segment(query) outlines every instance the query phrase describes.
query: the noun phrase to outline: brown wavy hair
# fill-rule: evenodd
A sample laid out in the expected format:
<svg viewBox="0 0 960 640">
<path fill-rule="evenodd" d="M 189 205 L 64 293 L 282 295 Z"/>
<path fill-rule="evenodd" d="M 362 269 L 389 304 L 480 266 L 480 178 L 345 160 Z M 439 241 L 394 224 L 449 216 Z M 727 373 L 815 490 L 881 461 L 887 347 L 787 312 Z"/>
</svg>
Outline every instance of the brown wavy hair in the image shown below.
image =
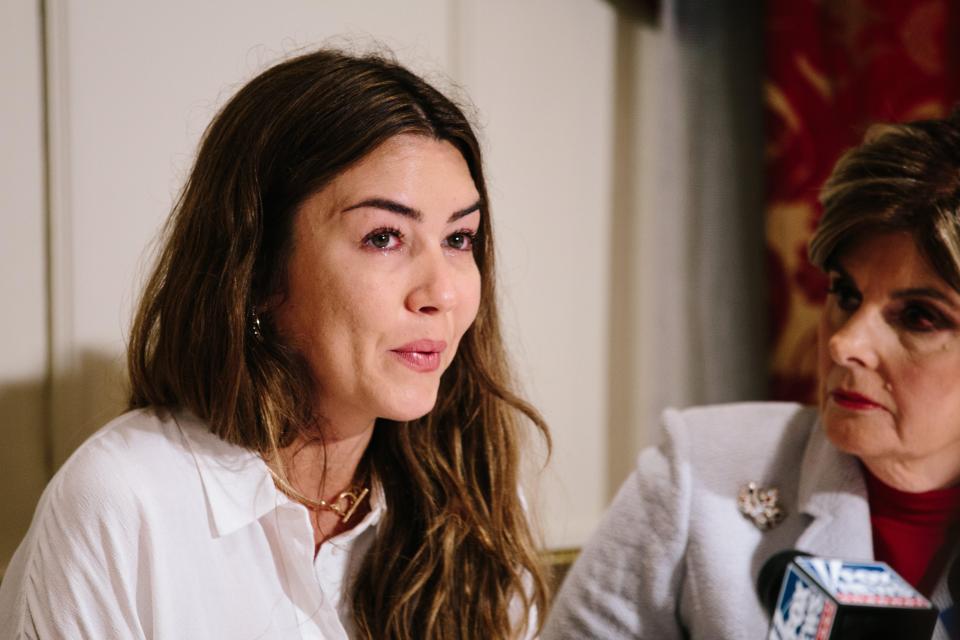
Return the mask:
<svg viewBox="0 0 960 640">
<path fill-rule="evenodd" d="M 514 638 L 537 623 L 529 613 L 535 608 L 542 618 L 547 608 L 547 588 L 528 518 L 518 492 L 520 447 L 530 423 L 549 445 L 548 429 L 537 411 L 514 393 L 501 335 L 496 304 L 493 239 L 479 143 L 461 109 L 418 76 L 383 56 L 360 57 L 323 49 L 285 61 L 254 78 L 227 103 L 206 130 L 192 172 L 165 228 L 165 241 L 136 313 L 129 346 L 130 407 L 186 408 L 205 421 L 217 436 L 272 459 L 299 436 L 314 437 L 323 407 L 309 404 L 313 383 L 304 359 L 276 332 L 267 309 L 261 316 L 260 338 L 251 333 L 250 313 L 284 292 L 293 221 L 301 203 L 391 137 L 415 133 L 451 143 L 462 153 L 480 196 L 481 214 L 474 255 L 481 275 L 481 302 L 476 320 L 463 337 L 453 362 L 441 378 L 437 404 L 427 416 L 405 423 L 378 420 L 365 457 L 384 491 L 387 508 L 376 537 L 352 586 L 353 617 L 359 634 L 368 638 Z"/>
<path fill-rule="evenodd" d="M 886 232 L 906 232 L 912 235 L 918 249 L 944 281 L 955 290 L 960 291 L 960 109 L 955 108 L 949 117 L 898 124 L 878 124 L 869 129 L 862 144 L 848 151 L 839 159 L 820 196 L 823 213 L 809 244 L 809 255 L 812 263 L 824 270 L 828 269 L 832 260 L 853 241 L 871 233 Z"/>
</svg>

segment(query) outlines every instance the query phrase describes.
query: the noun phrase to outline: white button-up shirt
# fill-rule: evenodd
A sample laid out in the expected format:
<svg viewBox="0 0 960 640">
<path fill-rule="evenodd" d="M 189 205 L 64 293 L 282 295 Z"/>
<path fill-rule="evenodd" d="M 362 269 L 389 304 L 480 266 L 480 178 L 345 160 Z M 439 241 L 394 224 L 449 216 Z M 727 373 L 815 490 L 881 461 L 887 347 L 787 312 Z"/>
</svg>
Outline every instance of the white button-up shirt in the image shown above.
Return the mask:
<svg viewBox="0 0 960 640">
<path fill-rule="evenodd" d="M 343 595 L 374 537 L 385 506 L 381 492 L 372 491 L 370 513 L 352 529 L 325 542 L 315 556 L 314 534 L 307 509 L 276 490 L 263 459 L 245 449 L 228 444 L 209 432 L 205 424 L 185 413 L 169 415 L 140 410 L 126 413 L 101 429 L 77 450 L 53 478 L 42 496 L 29 531 L 13 558 L 0 587 L 0 638 L 33 638 L 312 639 L 345 640 L 351 636 L 349 597 Z"/>
</svg>

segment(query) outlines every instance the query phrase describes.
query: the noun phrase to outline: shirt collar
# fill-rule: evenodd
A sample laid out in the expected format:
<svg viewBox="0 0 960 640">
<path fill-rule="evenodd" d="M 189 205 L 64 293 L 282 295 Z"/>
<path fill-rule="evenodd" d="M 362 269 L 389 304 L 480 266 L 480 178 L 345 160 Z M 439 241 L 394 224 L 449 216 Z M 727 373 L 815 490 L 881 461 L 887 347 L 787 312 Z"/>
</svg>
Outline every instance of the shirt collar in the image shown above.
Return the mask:
<svg viewBox="0 0 960 640">
<path fill-rule="evenodd" d="M 264 461 L 252 451 L 226 442 L 210 431 L 206 424 L 188 412 L 180 411 L 173 416 L 197 465 L 214 531 L 216 537 L 225 536 L 249 524 L 287 500 L 274 486 Z"/>
<path fill-rule="evenodd" d="M 206 423 L 185 410 L 174 413 L 174 418 L 196 463 L 204 491 L 215 537 L 226 536 L 254 522 L 267 513 L 285 505 L 306 509 L 277 490 L 264 460 L 248 449 L 226 442 L 210 431 Z M 373 485 L 369 497 L 371 509 L 361 522 L 342 535 L 344 539 L 352 539 L 381 520 L 386 504 L 382 486 Z"/>
</svg>

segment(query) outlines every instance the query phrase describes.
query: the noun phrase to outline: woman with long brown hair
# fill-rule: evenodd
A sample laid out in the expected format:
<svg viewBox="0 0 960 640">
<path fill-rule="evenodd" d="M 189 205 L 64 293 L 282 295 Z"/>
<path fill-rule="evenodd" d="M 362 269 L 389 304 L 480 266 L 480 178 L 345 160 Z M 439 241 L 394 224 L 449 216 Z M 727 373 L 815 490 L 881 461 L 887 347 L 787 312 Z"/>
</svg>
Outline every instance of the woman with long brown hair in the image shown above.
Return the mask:
<svg viewBox="0 0 960 640">
<path fill-rule="evenodd" d="M 226 104 L 205 133 L 192 173 L 168 223 L 163 249 L 139 305 L 129 343 L 130 410 L 87 441 L 52 479 L 0 590 L 0 628 L 13 637 L 248 638 L 513 638 L 535 635 L 547 593 L 518 486 L 519 449 L 526 421 L 548 439 L 540 414 L 513 393 L 498 324 L 492 233 L 479 144 L 461 109 L 423 80 L 392 61 L 322 50 L 282 62 L 254 79 Z"/>
</svg>

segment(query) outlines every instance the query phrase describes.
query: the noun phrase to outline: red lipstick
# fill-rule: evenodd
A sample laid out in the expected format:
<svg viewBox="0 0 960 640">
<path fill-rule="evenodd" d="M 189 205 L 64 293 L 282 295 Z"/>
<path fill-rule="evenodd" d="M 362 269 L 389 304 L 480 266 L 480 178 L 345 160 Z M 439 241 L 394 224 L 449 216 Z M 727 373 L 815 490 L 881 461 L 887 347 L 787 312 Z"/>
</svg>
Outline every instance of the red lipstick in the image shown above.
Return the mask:
<svg viewBox="0 0 960 640">
<path fill-rule="evenodd" d="M 833 390 L 830 394 L 835 403 L 844 408 L 854 410 L 860 410 L 881 409 L 883 407 L 868 397 L 852 391 L 842 390 Z"/>
<path fill-rule="evenodd" d="M 423 339 L 411 342 L 391 350 L 401 362 L 411 369 L 418 372 L 431 372 L 439 368 L 441 361 L 441 354 L 446 348 L 446 342 Z"/>
</svg>

